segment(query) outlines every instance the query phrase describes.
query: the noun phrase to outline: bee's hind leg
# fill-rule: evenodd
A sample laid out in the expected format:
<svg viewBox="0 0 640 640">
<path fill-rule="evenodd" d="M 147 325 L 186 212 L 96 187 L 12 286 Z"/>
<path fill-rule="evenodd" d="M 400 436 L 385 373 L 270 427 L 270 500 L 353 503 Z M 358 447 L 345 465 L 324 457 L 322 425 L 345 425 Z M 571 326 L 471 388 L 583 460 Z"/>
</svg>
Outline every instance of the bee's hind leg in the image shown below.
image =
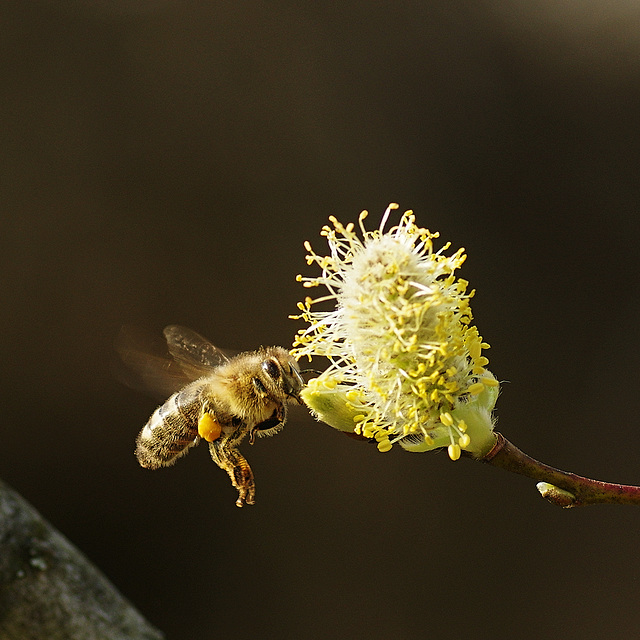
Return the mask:
<svg viewBox="0 0 640 640">
<path fill-rule="evenodd" d="M 233 485 L 239 491 L 239 496 L 236 502 L 237 507 L 241 507 L 245 504 L 253 505 L 255 502 L 255 483 L 253 473 L 247 461 L 244 457 L 236 448 L 232 446 L 229 439 L 222 439 L 211 442 L 209 445 L 210 453 L 213 460 L 219 467 L 227 472 Z"/>
</svg>

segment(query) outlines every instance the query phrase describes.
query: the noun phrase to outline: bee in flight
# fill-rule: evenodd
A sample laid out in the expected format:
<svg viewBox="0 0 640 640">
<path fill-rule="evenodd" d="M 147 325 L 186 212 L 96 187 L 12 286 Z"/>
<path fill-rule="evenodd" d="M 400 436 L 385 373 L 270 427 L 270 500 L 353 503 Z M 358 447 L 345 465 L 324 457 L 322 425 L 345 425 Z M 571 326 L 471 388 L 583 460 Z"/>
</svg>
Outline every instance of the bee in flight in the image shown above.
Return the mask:
<svg viewBox="0 0 640 640">
<path fill-rule="evenodd" d="M 120 354 L 125 363 L 138 371 L 150 387 L 179 389 L 154 412 L 137 437 L 135 454 L 141 466 L 151 469 L 172 465 L 202 439 L 207 440 L 212 460 L 226 472 L 239 493 L 236 505 L 255 504 L 255 483 L 251 468 L 237 447 L 247 435 L 253 445 L 256 436 L 271 436 L 284 426 L 287 416 L 287 402 L 295 400 L 302 405 L 299 394 L 304 385 L 296 360 L 283 347 L 267 347 L 230 358 L 193 330 L 171 324 L 163 331 L 173 362 L 144 354 L 120 345 Z"/>
</svg>

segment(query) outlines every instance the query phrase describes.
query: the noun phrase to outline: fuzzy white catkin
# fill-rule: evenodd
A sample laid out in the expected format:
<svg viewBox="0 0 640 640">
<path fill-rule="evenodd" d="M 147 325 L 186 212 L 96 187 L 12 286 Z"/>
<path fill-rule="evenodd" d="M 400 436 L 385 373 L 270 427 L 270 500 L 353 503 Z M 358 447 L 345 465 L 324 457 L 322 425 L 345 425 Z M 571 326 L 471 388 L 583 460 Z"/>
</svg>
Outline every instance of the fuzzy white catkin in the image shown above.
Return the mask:
<svg viewBox="0 0 640 640">
<path fill-rule="evenodd" d="M 306 242 L 308 264 L 316 263 L 322 270 L 320 277 L 297 277 L 306 288 L 325 287 L 328 293 L 315 299 L 308 297 L 298 306 L 302 313 L 294 318 L 305 320 L 310 326 L 299 331 L 292 352 L 296 357 L 326 356 L 331 362 L 325 373 L 309 384 L 302 397 L 318 418 L 343 431 L 350 431 L 377 440 L 380 451 L 388 451 L 396 441 L 411 452 L 446 447 L 452 460 L 459 457 L 462 449 L 479 456 L 495 442 L 491 413 L 498 394 L 498 382 L 485 368 L 487 361 L 481 351 L 488 348 L 473 325 L 469 301 L 474 292 L 467 293 L 467 282 L 454 275 L 466 258 L 462 248 L 450 256 L 443 255 L 450 245 L 434 250 L 433 241 L 439 234 L 417 227 L 412 211 L 404 212 L 397 225 L 384 232 L 385 222 L 398 205 L 389 206 L 378 229 L 367 232 L 363 223 L 367 212 L 360 215 L 361 238 L 350 224 L 345 227 L 334 218 L 322 231 L 329 245 L 329 256 L 319 256 Z M 330 299 L 336 306 L 328 311 L 317 308 Z"/>
</svg>

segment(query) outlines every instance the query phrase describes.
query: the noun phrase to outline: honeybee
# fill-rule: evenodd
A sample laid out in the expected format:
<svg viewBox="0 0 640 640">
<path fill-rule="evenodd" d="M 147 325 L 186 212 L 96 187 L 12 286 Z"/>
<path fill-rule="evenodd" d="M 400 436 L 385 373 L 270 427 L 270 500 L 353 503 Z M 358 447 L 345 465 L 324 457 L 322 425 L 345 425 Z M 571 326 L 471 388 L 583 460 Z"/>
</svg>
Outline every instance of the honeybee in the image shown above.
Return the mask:
<svg viewBox="0 0 640 640">
<path fill-rule="evenodd" d="M 236 503 L 238 507 L 255 502 L 255 483 L 251 468 L 237 447 L 248 434 L 251 445 L 257 436 L 270 436 L 281 430 L 287 419 L 287 402 L 294 401 L 302 404 L 299 394 L 304 385 L 297 362 L 283 347 L 267 347 L 228 358 L 224 353 L 194 331 L 177 325 L 169 325 L 163 331 L 173 362 L 140 353 L 126 348 L 119 348 L 122 359 L 144 377 L 148 386 L 178 388 L 152 415 L 137 437 L 135 454 L 141 466 L 151 469 L 172 465 L 203 439 L 207 441 L 213 461 L 228 474 L 239 495 Z"/>
</svg>

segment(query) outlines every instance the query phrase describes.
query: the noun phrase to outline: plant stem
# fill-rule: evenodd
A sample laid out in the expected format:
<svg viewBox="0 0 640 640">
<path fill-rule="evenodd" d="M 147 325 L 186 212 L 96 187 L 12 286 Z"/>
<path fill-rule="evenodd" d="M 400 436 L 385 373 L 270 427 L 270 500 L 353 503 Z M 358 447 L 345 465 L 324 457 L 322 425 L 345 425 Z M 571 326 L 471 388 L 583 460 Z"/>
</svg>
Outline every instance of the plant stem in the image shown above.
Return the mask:
<svg viewBox="0 0 640 640">
<path fill-rule="evenodd" d="M 538 461 L 529 456 L 516 447 L 499 433 L 496 432 L 497 439 L 496 446 L 481 460 L 486 463 L 539 481 L 538 488 L 543 497 L 554 504 L 566 508 L 603 503 L 640 505 L 640 487 L 636 486 L 602 482 L 559 470 Z"/>
</svg>

